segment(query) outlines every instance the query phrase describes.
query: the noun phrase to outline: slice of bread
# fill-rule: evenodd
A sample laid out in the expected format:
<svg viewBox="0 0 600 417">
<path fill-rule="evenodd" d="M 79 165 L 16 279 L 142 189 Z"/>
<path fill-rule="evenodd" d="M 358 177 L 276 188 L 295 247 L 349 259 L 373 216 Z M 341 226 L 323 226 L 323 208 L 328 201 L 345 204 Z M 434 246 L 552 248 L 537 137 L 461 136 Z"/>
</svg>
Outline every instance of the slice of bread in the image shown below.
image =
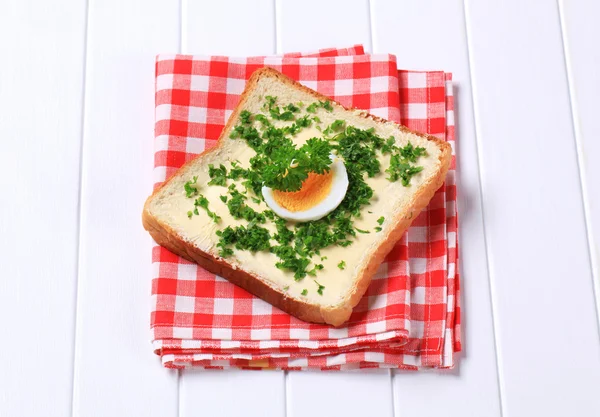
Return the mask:
<svg viewBox="0 0 600 417">
<path fill-rule="evenodd" d="M 244 140 L 230 138 L 243 110 L 256 114 L 264 110 L 265 97 L 270 96 L 277 97 L 277 103 L 284 106 L 292 102 L 307 106 L 330 99 L 296 82 L 273 69 L 263 68 L 255 72 L 249 80 L 238 105 L 229 119 L 216 145 L 183 166 L 147 199 L 143 212 L 143 224 L 158 244 L 243 288 L 275 306 L 305 321 L 337 326 L 347 321 L 385 257 L 444 181 L 451 159 L 450 144 L 429 135 L 413 132 L 402 126 L 355 109 L 348 109 L 332 101 L 332 108 L 320 105 L 313 114 L 325 127 L 337 120 L 343 120 L 346 124 L 364 130 L 373 129 L 374 134 L 382 138 L 394 137 L 395 144 L 401 148 L 410 142 L 413 146 L 425 148 L 427 154 L 418 158 L 417 165 L 424 167 L 422 171 L 412 177 L 408 186 L 399 181 L 389 181 L 385 172 L 390 163 L 390 155 L 378 154 L 382 171 L 372 178 L 364 177 L 366 183 L 375 191 L 369 203 L 361 208 L 359 217 L 354 219 L 354 227 L 369 233 L 357 233 L 348 247 L 334 245 L 323 249 L 311 259 L 324 265 L 316 274 L 296 281 L 292 272 L 276 267 L 279 257 L 267 250 L 250 251 L 234 249 L 229 256 L 221 257 L 216 232 L 230 226 L 248 225 L 248 221 L 234 218 L 220 196 L 227 196 L 228 186 L 208 185 L 210 164 L 218 167 L 222 164 L 231 170 L 233 160 L 245 167 L 249 167 L 249 159 L 256 154 Z M 202 207 L 197 215 L 193 215 L 194 200 L 186 195 L 185 184 L 197 177 L 194 185 L 208 201 L 210 210 L 221 218 L 217 224 Z M 269 209 L 262 200 L 248 198 L 253 191 L 249 191 L 246 204 L 258 212 Z M 299 144 L 320 133 L 312 127 L 306 133 L 299 132 L 293 140 Z M 276 232 L 273 222 L 264 225 L 274 236 Z M 230 185 L 233 181 L 228 179 L 226 185 Z"/>
</svg>

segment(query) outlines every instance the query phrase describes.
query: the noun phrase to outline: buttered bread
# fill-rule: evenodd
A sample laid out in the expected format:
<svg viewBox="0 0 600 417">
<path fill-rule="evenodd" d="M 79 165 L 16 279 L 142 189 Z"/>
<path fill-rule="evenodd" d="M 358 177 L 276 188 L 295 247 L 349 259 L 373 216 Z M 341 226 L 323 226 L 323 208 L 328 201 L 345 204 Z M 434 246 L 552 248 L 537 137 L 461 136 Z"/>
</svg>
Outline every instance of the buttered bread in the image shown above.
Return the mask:
<svg viewBox="0 0 600 417">
<path fill-rule="evenodd" d="M 231 116 L 216 145 L 183 166 L 148 198 L 143 211 L 143 223 L 157 243 L 242 287 L 277 307 L 305 321 L 338 325 L 345 322 L 364 293 L 380 263 L 443 182 L 450 163 L 451 151 L 447 143 L 355 109 L 348 109 L 269 68 L 262 68 L 252 75 L 237 107 Z"/>
</svg>

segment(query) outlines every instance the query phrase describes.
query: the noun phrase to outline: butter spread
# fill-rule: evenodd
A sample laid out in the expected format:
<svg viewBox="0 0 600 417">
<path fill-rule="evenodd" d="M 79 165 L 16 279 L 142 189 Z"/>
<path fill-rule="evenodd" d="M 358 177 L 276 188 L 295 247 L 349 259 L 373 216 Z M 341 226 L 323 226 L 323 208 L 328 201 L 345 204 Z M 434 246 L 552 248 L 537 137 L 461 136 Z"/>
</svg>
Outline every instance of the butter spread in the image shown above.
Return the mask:
<svg viewBox="0 0 600 417">
<path fill-rule="evenodd" d="M 354 280 L 360 267 L 373 253 L 381 239 L 391 230 L 395 210 L 401 210 L 413 197 L 415 190 L 438 171 L 440 150 L 435 144 L 416 135 L 399 130 L 396 125 L 389 123 L 379 124 L 369 119 L 363 119 L 357 110 L 349 116 L 347 112 L 337 106 L 331 113 L 319 108 L 317 114 L 325 127 L 337 119 L 345 119 L 349 125 L 353 125 L 362 129 L 375 128 L 375 134 L 384 138 L 394 136 L 398 145 L 404 145 L 410 141 L 417 146 L 425 147 L 429 156 L 419 158 L 418 165 L 424 167 L 422 171 L 413 177 L 409 187 L 404 187 L 400 181 L 392 182 L 386 179 L 385 169 L 390 163 L 390 155 L 379 155 L 382 172 L 372 178 L 365 178 L 366 183 L 375 191 L 369 205 L 363 207 L 360 218 L 354 218 L 354 227 L 372 232 L 368 234 L 357 234 L 352 244 L 346 247 L 330 246 L 320 250 L 321 263 L 325 266 L 315 277 L 308 276 L 299 281 L 295 281 L 291 272 L 279 269 L 274 265 L 279 261 L 276 255 L 265 251 L 255 252 L 234 250 L 234 255 L 226 258 L 233 268 L 238 268 L 260 277 L 273 287 L 286 292 L 291 297 L 326 306 L 337 306 L 355 286 Z M 187 168 L 185 173 L 174 178 L 172 185 L 162 190 L 151 208 L 153 213 L 163 219 L 183 238 L 201 250 L 218 257 L 219 250 L 216 246 L 219 240 L 215 232 L 228 226 L 248 225 L 245 220 L 234 219 L 219 196 L 227 194 L 227 187 L 209 185 L 208 164 L 223 164 L 229 169 L 232 161 L 237 161 L 243 167 L 248 167 L 250 158 L 256 154 L 244 141 L 225 137 L 219 149 L 205 155 L 202 162 L 198 161 Z M 210 201 L 210 209 L 222 218 L 218 225 L 203 211 L 191 218 L 186 213 L 194 208 L 193 199 L 187 198 L 183 186 L 193 176 L 197 176 L 198 191 Z M 314 127 L 302 129 L 292 140 L 300 145 L 313 137 L 323 137 L 322 133 Z M 257 203 L 248 198 L 246 204 L 258 212 L 269 209 L 264 202 Z M 386 217 L 380 232 L 373 231 L 380 216 Z M 272 235 L 276 233 L 274 222 L 268 222 L 261 227 L 267 228 Z M 247 109 L 256 113 L 260 107 L 258 100 Z M 321 295 L 317 293 L 318 286 L 314 279 L 326 288 Z M 345 267 L 342 271 L 337 264 L 345 261 Z M 233 180 L 227 180 L 227 185 L 231 184 Z M 310 96 L 304 103 L 310 103 Z M 309 290 L 302 296 L 304 289 Z"/>
</svg>

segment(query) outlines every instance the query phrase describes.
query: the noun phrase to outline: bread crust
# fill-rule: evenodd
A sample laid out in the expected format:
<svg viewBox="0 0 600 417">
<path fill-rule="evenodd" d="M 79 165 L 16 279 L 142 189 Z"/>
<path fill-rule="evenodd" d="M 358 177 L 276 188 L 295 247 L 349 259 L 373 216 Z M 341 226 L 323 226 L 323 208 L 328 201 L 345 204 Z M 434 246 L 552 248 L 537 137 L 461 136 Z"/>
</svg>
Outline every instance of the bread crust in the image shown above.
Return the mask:
<svg viewBox="0 0 600 417">
<path fill-rule="evenodd" d="M 306 87 L 269 67 L 265 67 L 255 71 L 250 78 L 238 104 L 223 130 L 215 146 L 205 151 L 179 169 L 175 174 L 156 189 L 146 201 L 142 215 L 143 226 L 158 244 L 213 273 L 223 277 L 282 310 L 304 321 L 318 323 L 325 323 L 338 326 L 346 322 L 368 287 L 375 272 L 384 259 L 421 210 L 426 207 L 438 188 L 443 184 L 451 162 L 451 147 L 448 143 L 433 136 L 412 131 L 404 126 L 395 124 L 400 130 L 414 134 L 433 142 L 440 148 L 440 171 L 421 186 L 406 210 L 395 215 L 393 222 L 395 226 L 381 239 L 373 254 L 365 265 L 359 270 L 355 285 L 348 295 L 339 305 L 326 307 L 296 299 L 263 281 L 260 277 L 235 267 L 222 258 L 218 258 L 201 250 L 186 242 L 167 224 L 160 221 L 150 213 L 149 206 L 154 196 L 178 174 L 198 158 L 218 150 L 222 144 L 226 133 L 230 131 L 253 90 L 262 77 L 275 77 L 281 82 L 311 95 L 317 100 L 334 100 Z M 361 116 L 379 122 L 394 123 L 362 111 Z M 336 102 L 342 108 L 350 110 Z"/>
</svg>

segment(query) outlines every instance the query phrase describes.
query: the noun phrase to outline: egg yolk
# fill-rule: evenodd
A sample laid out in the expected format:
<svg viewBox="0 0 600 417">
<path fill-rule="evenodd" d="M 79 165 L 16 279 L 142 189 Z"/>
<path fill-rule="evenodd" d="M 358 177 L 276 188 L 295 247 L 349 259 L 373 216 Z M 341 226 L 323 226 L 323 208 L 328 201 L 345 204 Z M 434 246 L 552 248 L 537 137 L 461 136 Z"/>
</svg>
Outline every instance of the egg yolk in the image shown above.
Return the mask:
<svg viewBox="0 0 600 417">
<path fill-rule="evenodd" d="M 315 206 L 325 199 L 330 192 L 332 187 L 333 177 L 332 169 L 324 174 L 317 174 L 313 172 L 309 173 L 307 179 L 304 181 L 300 190 L 292 192 L 273 190 L 273 198 L 279 205 L 292 212 L 305 211 Z"/>
</svg>

